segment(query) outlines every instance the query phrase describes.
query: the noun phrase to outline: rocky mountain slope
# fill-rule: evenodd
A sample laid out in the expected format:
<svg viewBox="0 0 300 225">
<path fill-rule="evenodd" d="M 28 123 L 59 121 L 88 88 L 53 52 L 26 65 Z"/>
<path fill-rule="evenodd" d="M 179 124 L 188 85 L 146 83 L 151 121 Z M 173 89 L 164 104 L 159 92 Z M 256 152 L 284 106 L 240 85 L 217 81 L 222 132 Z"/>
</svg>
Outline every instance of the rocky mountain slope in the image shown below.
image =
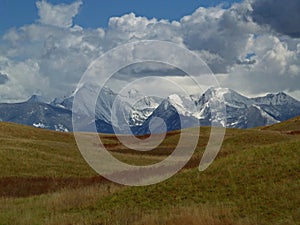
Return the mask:
<svg viewBox="0 0 300 225">
<path fill-rule="evenodd" d="M 68 97 L 60 100 L 56 99 L 49 103 L 44 102 L 39 96 L 32 96 L 27 102 L 9 104 L 5 103 L 0 104 L 0 121 L 12 122 L 37 127 L 60 131 L 72 131 L 72 109 L 75 116 L 88 118 L 86 124 L 81 129 L 88 132 L 95 123 L 98 132 L 105 133 L 121 133 L 125 134 L 132 132 L 135 134 L 145 134 L 151 131 L 157 133 L 202 125 L 203 126 L 210 126 L 213 121 L 218 121 L 220 125 L 232 128 L 250 128 L 261 126 L 271 125 L 294 117 L 300 115 L 300 102 L 288 95 L 282 92 L 275 94 L 269 94 L 263 97 L 249 98 L 227 88 L 210 88 L 201 95 L 186 96 L 182 96 L 175 94 L 171 95 L 164 99 L 151 96 L 146 96 L 136 90 L 130 90 L 126 95 L 118 95 L 108 88 L 103 88 L 97 100 L 96 109 L 93 108 L 93 102 L 88 100 L 90 95 L 95 95 L 95 89 L 91 86 L 84 86 L 76 92 L 82 105 L 73 109 L 74 94 Z M 223 104 L 227 112 L 218 112 L 218 106 Z"/>
</svg>

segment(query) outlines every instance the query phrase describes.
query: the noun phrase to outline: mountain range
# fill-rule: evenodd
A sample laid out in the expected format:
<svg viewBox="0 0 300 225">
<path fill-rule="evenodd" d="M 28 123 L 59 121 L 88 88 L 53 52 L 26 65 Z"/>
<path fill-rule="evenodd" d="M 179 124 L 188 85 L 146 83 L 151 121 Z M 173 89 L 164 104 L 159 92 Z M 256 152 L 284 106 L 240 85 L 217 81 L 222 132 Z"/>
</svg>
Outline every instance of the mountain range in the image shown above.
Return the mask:
<svg viewBox="0 0 300 225">
<path fill-rule="evenodd" d="M 73 113 L 79 118 L 85 118 L 80 130 L 83 131 L 91 131 L 95 123 L 97 131 L 101 133 L 116 133 L 127 134 L 132 132 L 136 135 L 140 135 L 147 134 L 151 132 L 156 133 L 197 126 L 210 126 L 213 121 L 220 120 L 220 124 L 229 128 L 239 128 L 243 129 L 269 125 L 284 121 L 296 116 L 300 115 L 300 102 L 285 93 L 269 94 L 263 97 L 251 98 L 244 96 L 233 90 L 225 88 L 210 88 L 201 95 L 183 96 L 176 94 L 171 95 L 166 98 L 161 98 L 150 96 L 146 96 L 134 89 L 123 95 L 118 95 L 108 88 L 103 88 L 97 100 L 96 109 L 91 108 L 91 103 L 84 101 L 89 95 L 95 91 L 93 87 L 85 86 L 78 90 L 76 94 L 82 98 L 83 104 L 76 108 Z M 0 103 L 0 121 L 12 122 L 42 128 L 65 132 L 72 131 L 72 110 L 74 94 L 66 98 L 60 100 L 56 98 L 50 103 L 44 102 L 40 97 L 35 95 L 25 102 L 17 103 Z M 225 120 L 218 119 L 219 114 L 213 111 L 216 105 L 222 104 L 226 107 L 226 116 Z M 117 110 L 113 113 L 113 104 Z M 160 123 L 162 119 L 165 123 Z"/>
</svg>

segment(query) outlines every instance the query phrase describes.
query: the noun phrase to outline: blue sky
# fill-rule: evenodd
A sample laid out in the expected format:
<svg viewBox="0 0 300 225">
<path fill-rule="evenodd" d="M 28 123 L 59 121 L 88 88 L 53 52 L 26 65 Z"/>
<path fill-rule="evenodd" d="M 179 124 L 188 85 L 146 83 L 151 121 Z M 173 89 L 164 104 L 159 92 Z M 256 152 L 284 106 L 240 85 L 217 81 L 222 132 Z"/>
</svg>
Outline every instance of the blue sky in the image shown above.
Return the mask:
<svg viewBox="0 0 300 225">
<path fill-rule="evenodd" d="M 148 18 L 152 18 L 174 20 L 178 20 L 184 16 L 193 13 L 199 6 L 208 7 L 215 6 L 219 4 L 223 4 L 228 7 L 233 2 L 238 2 L 241 0 L 231 0 L 227 1 L 221 0 L 197 0 L 192 0 L 134 0 L 84 0 L 79 15 L 75 18 L 74 22 L 79 25 L 86 28 L 106 27 L 110 17 L 115 16 L 120 16 L 132 12 L 140 16 L 145 16 Z M 23 25 L 32 23 L 38 19 L 38 14 L 36 6 L 36 0 L 0 0 L 0 34 L 12 27 L 19 27 Z M 48 0 L 47 2 L 54 4 L 64 3 L 69 4 L 75 1 L 71 0 Z"/>
</svg>

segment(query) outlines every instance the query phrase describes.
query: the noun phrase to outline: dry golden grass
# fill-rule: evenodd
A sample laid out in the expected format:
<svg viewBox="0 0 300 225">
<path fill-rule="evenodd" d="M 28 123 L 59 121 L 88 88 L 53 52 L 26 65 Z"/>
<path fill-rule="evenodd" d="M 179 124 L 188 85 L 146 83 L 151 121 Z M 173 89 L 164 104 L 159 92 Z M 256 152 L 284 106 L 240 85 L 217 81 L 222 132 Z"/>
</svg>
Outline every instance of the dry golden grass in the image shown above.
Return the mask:
<svg viewBox="0 0 300 225">
<path fill-rule="evenodd" d="M 111 183 L 102 177 L 99 176 L 95 177 L 90 177 L 86 178 L 78 177 L 60 178 L 54 177 L 10 177 L 0 178 L 0 197 L 25 197 L 44 194 L 52 192 L 59 191 L 63 189 L 67 189 L 78 188 L 93 185 L 104 184 Z"/>
<path fill-rule="evenodd" d="M 241 219 L 237 219 L 234 215 L 231 208 L 221 205 L 216 206 L 204 205 L 188 207 L 173 208 L 166 212 L 156 212 L 152 214 L 148 215 L 143 215 L 141 220 L 133 224 L 136 225 L 185 225 L 183 224 L 190 225 L 251 225 L 257 224 L 257 223 L 247 218 Z"/>
<path fill-rule="evenodd" d="M 83 208 L 94 205 L 101 198 L 113 194 L 117 191 L 124 187 L 116 184 L 108 183 L 110 184 L 95 184 L 90 186 L 73 189 L 66 188 L 62 191 L 51 194 L 49 198 L 45 199 L 43 203 L 46 207 L 48 211 L 52 211 L 57 212 L 75 209 Z"/>
<path fill-rule="evenodd" d="M 16 225 L 47 224 L 51 225 L 60 224 L 86 224 L 90 225 L 111 224 L 145 224 L 149 225 L 172 224 L 211 225 L 226 224 L 289 224 L 293 225 L 300 221 L 300 182 L 299 172 L 300 136 L 280 131 L 255 129 L 247 130 L 228 129 L 221 151 L 214 163 L 205 171 L 201 173 L 196 169 L 198 165 L 210 132 L 210 128 L 201 128 L 201 136 L 195 154 L 183 171 L 165 182 L 147 187 L 129 187 L 119 186 L 95 177 L 95 174 L 82 158 L 72 135 L 38 129 L 7 123 L 0 123 L 0 196 L 0 224 Z M 116 157 L 125 162 L 137 165 L 151 164 L 162 159 L 171 153 L 176 145 L 179 135 L 178 131 L 168 134 L 166 140 L 154 151 L 140 153 L 122 147 L 113 135 L 100 135 L 103 141 Z M 190 129 L 191 134 L 195 131 Z"/>
<path fill-rule="evenodd" d="M 295 131 L 300 131 L 300 117 L 297 117 L 280 123 L 265 127 L 263 127 L 260 129 L 267 130 L 271 130 L 284 132 Z"/>
<path fill-rule="evenodd" d="M 122 188 L 124 188 L 119 185 L 108 183 L 106 184 L 97 184 L 73 189 L 68 188 L 49 194 L 41 195 L 38 197 L 16 198 L 6 198 L 2 197 L 0 200 L 0 214 L 2 219 L 1 224 L 19 225 L 40 224 L 93 224 L 91 223 L 87 223 L 90 219 L 88 214 L 86 215 L 81 215 L 69 213 L 73 210 L 77 211 L 95 205 L 100 198 L 113 194 Z M 6 218 L 6 222 L 2 220 Z"/>
</svg>

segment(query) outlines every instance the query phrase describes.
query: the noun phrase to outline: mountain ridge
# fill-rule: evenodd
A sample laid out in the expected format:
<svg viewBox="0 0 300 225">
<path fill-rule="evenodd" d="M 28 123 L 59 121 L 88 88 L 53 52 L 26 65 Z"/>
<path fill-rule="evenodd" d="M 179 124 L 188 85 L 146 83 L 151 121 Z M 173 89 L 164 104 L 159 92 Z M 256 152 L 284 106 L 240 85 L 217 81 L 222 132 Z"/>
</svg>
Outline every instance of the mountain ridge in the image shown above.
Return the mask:
<svg viewBox="0 0 300 225">
<path fill-rule="evenodd" d="M 43 102 L 42 97 L 34 95 L 26 102 L 18 103 L 0 103 L 0 121 L 12 122 L 37 127 L 60 131 L 72 131 L 72 108 L 74 115 L 81 117 L 86 117 L 89 122 L 82 127 L 82 131 L 90 131 L 96 122 L 97 131 L 101 133 L 114 133 L 127 134 L 131 132 L 137 135 L 149 134 L 149 127 L 151 120 L 157 117 L 161 118 L 165 122 L 156 124 L 153 132 L 163 132 L 198 126 L 210 126 L 213 121 L 219 121 L 222 126 L 230 128 L 239 128 L 243 129 L 261 126 L 268 126 L 300 115 L 300 102 L 287 94 L 283 92 L 253 98 L 249 98 L 233 90 L 226 88 L 210 88 L 201 95 L 183 96 L 177 94 L 173 94 L 163 99 L 156 97 L 143 95 L 136 90 L 130 91 L 125 95 L 118 95 L 108 88 L 104 88 L 97 100 L 96 109 L 93 109 L 93 105 L 91 101 L 86 101 L 90 95 L 96 94 L 92 87 L 83 87 L 70 96 L 62 99 L 57 98 L 50 103 Z M 80 101 L 84 103 L 73 109 L 73 103 L 75 94 L 79 94 Z M 224 104 L 226 112 L 220 113 L 211 106 Z"/>
</svg>

